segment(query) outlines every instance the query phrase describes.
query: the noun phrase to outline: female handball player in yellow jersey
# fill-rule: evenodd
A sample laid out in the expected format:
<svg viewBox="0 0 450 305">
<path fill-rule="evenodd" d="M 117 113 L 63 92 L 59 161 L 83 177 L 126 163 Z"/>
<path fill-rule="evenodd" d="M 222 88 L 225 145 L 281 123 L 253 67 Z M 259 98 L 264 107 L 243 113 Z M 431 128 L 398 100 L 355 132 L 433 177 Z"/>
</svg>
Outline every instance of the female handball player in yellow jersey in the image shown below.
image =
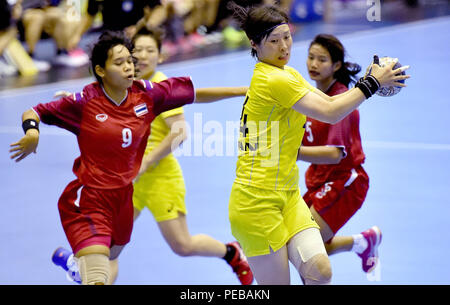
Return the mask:
<svg viewBox="0 0 450 305">
<path fill-rule="evenodd" d="M 328 123 L 335 123 L 344 118 L 381 87 L 392 85 L 404 87 L 399 81 L 410 76 L 398 75 L 409 67 L 392 70 L 394 64 L 382 68 L 376 64 L 371 64 L 371 73 L 357 83 L 356 87 L 342 94 L 330 97 L 306 82 L 299 72 L 287 65 L 291 54 L 292 41 L 287 15 L 276 6 L 266 5 L 244 8 L 231 2 L 228 7 L 233 10 L 234 16 L 250 40 L 252 54 L 257 60 L 242 110 L 236 178 L 232 188 L 229 203 L 229 215 L 232 232 L 241 245 L 258 284 L 290 284 L 289 261 L 294 265 L 305 284 L 330 284 L 332 274 L 329 259 L 320 234 L 319 227 L 301 196 L 298 185 L 297 151 L 300 147 L 305 130 L 306 116 Z"/>
</svg>

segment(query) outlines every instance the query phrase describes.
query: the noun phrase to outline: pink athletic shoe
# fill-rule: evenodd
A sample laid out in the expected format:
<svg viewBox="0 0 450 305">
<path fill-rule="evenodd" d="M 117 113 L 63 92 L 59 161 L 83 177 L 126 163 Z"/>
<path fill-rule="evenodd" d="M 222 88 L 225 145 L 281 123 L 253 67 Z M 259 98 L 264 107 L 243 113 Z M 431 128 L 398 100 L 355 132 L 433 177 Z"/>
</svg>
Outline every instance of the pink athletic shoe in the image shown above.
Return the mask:
<svg viewBox="0 0 450 305">
<path fill-rule="evenodd" d="M 379 258 L 378 257 L 378 248 L 380 244 L 382 239 L 382 235 L 381 231 L 377 226 L 373 226 L 373 227 L 361 233 L 367 241 L 368 243 L 367 249 L 362 253 L 357 255 L 362 258 L 362 268 L 365 272 L 369 273 L 377 266 Z"/>
</svg>

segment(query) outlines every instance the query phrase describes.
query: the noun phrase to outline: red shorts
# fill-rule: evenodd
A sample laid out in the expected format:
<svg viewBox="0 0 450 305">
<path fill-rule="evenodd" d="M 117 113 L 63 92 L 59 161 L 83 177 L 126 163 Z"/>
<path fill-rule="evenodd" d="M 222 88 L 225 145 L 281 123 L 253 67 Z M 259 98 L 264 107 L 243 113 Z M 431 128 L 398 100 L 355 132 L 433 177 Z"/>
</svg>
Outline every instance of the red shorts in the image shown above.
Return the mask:
<svg viewBox="0 0 450 305">
<path fill-rule="evenodd" d="M 87 246 L 98 244 L 110 247 L 114 245 L 124 245 L 128 243 L 131 236 L 133 225 L 133 205 L 132 201 L 133 189 L 132 184 L 118 189 L 97 189 L 83 186 L 77 178 L 70 183 L 65 189 L 58 202 L 58 207 L 62 224 L 67 238 L 74 253 Z"/>
<path fill-rule="evenodd" d="M 354 170 L 354 175 L 350 172 L 346 175 L 339 173 L 338 177 L 333 178 L 333 174 L 325 184 L 315 189 L 311 189 L 306 192 L 303 197 L 309 207 L 314 206 L 315 209 L 328 225 L 334 234 L 351 218 L 362 205 L 365 199 L 369 186 L 369 177 L 361 166 Z"/>
</svg>

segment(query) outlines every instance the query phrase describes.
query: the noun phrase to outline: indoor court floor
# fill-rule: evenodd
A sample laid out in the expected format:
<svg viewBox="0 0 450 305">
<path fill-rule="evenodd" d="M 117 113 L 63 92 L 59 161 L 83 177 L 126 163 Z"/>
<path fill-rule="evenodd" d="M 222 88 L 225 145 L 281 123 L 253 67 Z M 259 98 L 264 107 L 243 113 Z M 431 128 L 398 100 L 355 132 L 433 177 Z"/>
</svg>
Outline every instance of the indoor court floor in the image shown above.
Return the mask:
<svg viewBox="0 0 450 305">
<path fill-rule="evenodd" d="M 381 263 L 373 274 L 366 275 L 361 268 L 361 260 L 353 253 L 341 253 L 330 257 L 333 271 L 332 284 L 384 285 L 415 284 L 450 284 L 450 261 L 447 256 L 450 246 L 450 129 L 449 125 L 450 101 L 448 96 L 450 63 L 448 52 L 450 44 L 450 17 L 447 16 L 347 34 L 338 35 L 347 50 L 347 60 L 358 63 L 365 69 L 374 55 L 397 57 L 402 65 L 410 65 L 408 87 L 392 98 L 374 97 L 360 106 L 362 143 L 366 155 L 365 168 L 370 178 L 370 188 L 364 205 L 337 234 L 344 235 L 358 233 L 377 224 L 384 234 L 379 250 Z M 22 112 L 37 103 L 50 101 L 58 90 L 79 91 L 93 79 L 85 78 L 0 92 L 0 284 L 75 284 L 66 280 L 63 270 L 51 263 L 51 255 L 57 246 L 68 247 L 58 214 L 57 201 L 65 186 L 76 177 L 72 173 L 73 160 L 79 155 L 75 135 L 52 126 L 41 125 L 41 136 L 37 152 L 17 164 L 9 158 L 9 145 L 23 137 L 20 121 Z M 183 170 L 187 191 L 188 226 L 192 234 L 205 233 L 225 242 L 232 241 L 228 216 L 228 200 L 235 173 L 238 128 L 243 99 L 236 98 L 210 104 L 185 106 L 185 114 L 190 130 L 189 138 L 176 153 Z M 120 256 L 120 270 L 117 284 L 182 285 L 238 285 L 238 281 L 228 265 L 221 259 L 197 257 L 180 258 L 172 252 L 162 237 L 150 212 L 145 210 L 135 224 L 131 241 Z M 169 76 L 191 75 L 196 87 L 248 85 L 255 62 L 247 50 L 233 53 L 162 65 L 161 70 Z M 309 81 L 305 63 L 309 41 L 294 42 L 289 65 L 295 68 Z M 305 192 L 303 175 L 307 165 L 299 162 L 301 179 L 300 191 Z M 292 284 L 301 284 L 298 274 L 291 268 Z"/>
</svg>

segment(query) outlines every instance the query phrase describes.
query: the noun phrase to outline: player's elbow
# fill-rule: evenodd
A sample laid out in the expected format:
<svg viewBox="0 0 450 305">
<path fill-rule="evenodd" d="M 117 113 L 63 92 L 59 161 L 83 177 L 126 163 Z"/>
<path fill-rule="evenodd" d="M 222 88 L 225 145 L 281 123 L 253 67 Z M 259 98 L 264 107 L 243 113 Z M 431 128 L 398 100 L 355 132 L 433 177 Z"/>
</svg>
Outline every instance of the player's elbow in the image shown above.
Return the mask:
<svg viewBox="0 0 450 305">
<path fill-rule="evenodd" d="M 177 144 L 177 146 L 181 145 L 188 137 L 187 127 L 183 124 L 182 126 L 178 126 L 178 128 L 172 128 L 171 131 L 172 142 L 178 143 Z"/>
<path fill-rule="evenodd" d="M 185 141 L 188 137 L 188 133 L 187 133 L 186 129 L 182 129 L 182 131 L 181 129 L 177 136 L 180 141 L 181 141 L 180 144 Z"/>
<path fill-rule="evenodd" d="M 40 118 L 39 117 L 34 110 L 30 108 L 30 109 L 27 110 L 23 112 L 22 117 L 22 121 L 25 121 L 27 119 L 32 119 L 38 122 L 38 123 L 40 122 Z"/>
<path fill-rule="evenodd" d="M 342 118 L 335 113 L 332 109 L 323 109 L 323 110 L 318 112 L 315 116 L 310 116 L 320 121 L 325 123 L 332 124 L 332 125 L 338 123 Z"/>
<path fill-rule="evenodd" d="M 325 123 L 331 124 L 335 124 L 341 120 L 343 116 L 341 116 L 338 108 L 337 108 L 331 103 L 326 102 L 326 103 L 319 104 L 319 106 L 315 108 L 309 116 Z"/>
<path fill-rule="evenodd" d="M 329 103 L 325 108 L 323 112 L 324 118 L 326 121 L 323 122 L 330 124 L 335 124 L 339 122 L 342 118 L 342 117 L 338 108 L 334 107 L 336 106 L 332 104 L 334 103 Z"/>
<path fill-rule="evenodd" d="M 342 148 L 338 147 L 332 151 L 331 152 L 329 156 L 329 164 L 339 164 L 341 161 L 345 156 L 345 154 Z"/>
</svg>

